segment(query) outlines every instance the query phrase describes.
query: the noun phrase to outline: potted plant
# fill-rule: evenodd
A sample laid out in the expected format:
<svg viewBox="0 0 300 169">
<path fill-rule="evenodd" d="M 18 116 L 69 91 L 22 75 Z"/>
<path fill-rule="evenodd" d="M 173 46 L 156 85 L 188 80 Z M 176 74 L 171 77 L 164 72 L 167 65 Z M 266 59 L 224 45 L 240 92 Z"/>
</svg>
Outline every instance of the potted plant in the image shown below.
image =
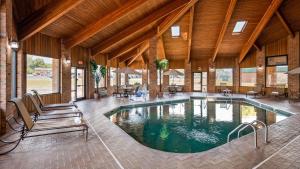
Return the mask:
<svg viewBox="0 0 300 169">
<path fill-rule="evenodd" d="M 169 63 L 167 59 L 164 59 L 160 60 L 156 60 L 156 67 L 159 71 L 159 73 L 160 79 L 159 77 L 160 84 L 159 82 L 160 86 L 160 89 L 158 95 L 160 97 L 164 96 L 163 95 L 162 88 L 162 81 L 161 83 L 162 79 L 162 76 L 160 76 L 163 70 L 166 70 L 168 67 Z"/>
<path fill-rule="evenodd" d="M 96 99 L 100 98 L 99 95 L 99 84 L 102 77 L 103 79 L 106 75 L 106 67 L 104 66 L 98 66 L 95 60 L 91 60 L 90 62 L 91 68 L 91 72 L 95 81 L 96 85 L 96 89 L 94 93 L 94 98 Z"/>
</svg>

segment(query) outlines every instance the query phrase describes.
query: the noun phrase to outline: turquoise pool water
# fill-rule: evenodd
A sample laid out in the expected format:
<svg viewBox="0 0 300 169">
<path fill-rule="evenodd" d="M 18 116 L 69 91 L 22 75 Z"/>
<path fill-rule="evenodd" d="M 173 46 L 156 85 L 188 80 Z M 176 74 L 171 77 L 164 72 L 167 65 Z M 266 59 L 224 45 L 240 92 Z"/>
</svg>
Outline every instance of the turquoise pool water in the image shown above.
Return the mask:
<svg viewBox="0 0 300 169">
<path fill-rule="evenodd" d="M 239 101 L 219 101 L 207 102 L 206 100 L 196 99 L 192 99 L 190 100 L 169 104 L 148 106 L 146 107 L 122 108 L 110 113 L 108 117 L 111 121 L 117 125 L 139 142 L 144 145 L 155 149 L 169 152 L 184 153 L 191 153 L 204 151 L 226 143 L 228 133 L 241 123 L 246 122 L 250 122 L 257 119 L 264 122 L 268 125 L 275 123 L 288 117 L 288 114 L 275 113 L 252 105 L 248 103 Z M 250 133 L 252 130 L 245 130 L 244 135 Z"/>
</svg>

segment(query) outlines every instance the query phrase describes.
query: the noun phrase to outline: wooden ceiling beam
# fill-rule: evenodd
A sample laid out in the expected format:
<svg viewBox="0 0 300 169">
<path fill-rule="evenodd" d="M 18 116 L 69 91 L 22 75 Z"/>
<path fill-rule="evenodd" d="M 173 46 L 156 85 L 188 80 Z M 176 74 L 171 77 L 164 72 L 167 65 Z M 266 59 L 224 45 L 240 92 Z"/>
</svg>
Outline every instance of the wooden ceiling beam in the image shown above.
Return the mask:
<svg viewBox="0 0 300 169">
<path fill-rule="evenodd" d="M 152 29 L 150 30 L 144 34 L 143 34 L 137 38 L 131 41 L 125 45 L 124 45 L 117 50 L 116 50 L 113 52 L 108 55 L 110 55 L 108 59 L 110 60 L 118 57 L 137 47 L 145 41 L 155 36 L 156 34 L 156 30 Z"/>
<path fill-rule="evenodd" d="M 288 33 L 290 35 L 293 37 L 295 36 L 294 32 L 293 31 L 285 19 L 281 13 L 277 10 L 275 14 L 276 14 L 277 17 L 280 21 L 282 25 Z"/>
<path fill-rule="evenodd" d="M 166 18 L 163 22 L 159 24 L 158 29 L 157 37 L 160 37 L 164 33 L 176 22 L 192 7 L 199 1 L 197 0 L 190 0 L 184 7 L 179 9 L 175 12 L 171 14 L 167 17 Z"/>
<path fill-rule="evenodd" d="M 92 55 L 95 55 L 104 51 L 115 44 L 118 43 L 123 40 L 127 37 L 135 33 L 153 23 L 166 16 L 175 10 L 185 5 L 190 1 L 187 0 L 173 0 L 173 1 L 154 11 L 149 15 L 145 17 L 137 22 L 127 27 L 121 31 L 115 34 L 111 37 L 92 47 Z"/>
<path fill-rule="evenodd" d="M 113 11 L 105 16 L 90 24 L 85 27 L 79 31 L 79 32 L 68 38 L 64 41 L 66 48 L 70 48 L 75 46 L 86 40 L 104 29 L 112 24 L 116 22 L 129 13 L 133 11 L 137 8 L 144 4 L 148 0 L 129 0 L 129 1 L 122 5 L 117 9 Z"/>
<path fill-rule="evenodd" d="M 135 48 L 130 51 L 124 54 L 119 57 L 119 62 L 124 62 L 130 59 L 136 55 L 137 53 L 137 49 Z"/>
<path fill-rule="evenodd" d="M 144 42 L 138 50 L 137 54 L 129 61 L 127 65 L 129 66 L 130 65 L 140 56 L 149 48 L 149 42 Z"/>
<path fill-rule="evenodd" d="M 261 51 L 261 48 L 258 44 L 254 43 L 253 45 L 256 49 L 257 51 Z"/>
<path fill-rule="evenodd" d="M 161 35 L 158 39 L 157 49 L 161 52 L 162 55 L 160 59 L 166 59 L 166 55 L 164 45 L 163 38 Z"/>
<path fill-rule="evenodd" d="M 224 37 L 229 24 L 237 2 L 237 0 L 231 0 L 225 16 L 225 19 L 220 32 L 218 38 L 215 48 L 212 58 L 213 63 L 214 62 L 217 56 L 218 52 L 220 48 Z"/>
<path fill-rule="evenodd" d="M 35 12 L 31 15 L 25 19 L 19 24 L 19 28 L 18 37 L 20 41 L 23 41 L 40 31 L 58 19 L 79 4 L 85 0 L 57 0 L 52 2 L 43 8 Z"/>
<path fill-rule="evenodd" d="M 189 64 L 191 60 L 191 53 L 192 39 L 193 31 L 194 15 L 194 7 L 195 6 L 191 7 L 190 11 L 189 22 L 189 26 L 188 41 L 188 47 L 187 60 Z"/>
<path fill-rule="evenodd" d="M 241 63 L 257 39 L 258 37 L 261 33 L 267 24 L 274 14 L 278 9 L 283 1 L 284 0 L 272 0 L 272 1 L 268 8 L 259 22 L 252 33 L 250 37 L 244 45 L 241 51 L 239 61 Z"/>
</svg>

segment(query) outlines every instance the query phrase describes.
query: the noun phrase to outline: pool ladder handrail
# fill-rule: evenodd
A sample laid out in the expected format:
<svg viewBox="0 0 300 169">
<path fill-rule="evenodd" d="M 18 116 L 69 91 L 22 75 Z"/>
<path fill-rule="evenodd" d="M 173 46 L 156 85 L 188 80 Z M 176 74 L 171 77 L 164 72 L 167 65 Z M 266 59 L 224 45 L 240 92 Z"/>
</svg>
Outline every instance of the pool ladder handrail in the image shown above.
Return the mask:
<svg viewBox="0 0 300 169">
<path fill-rule="evenodd" d="M 238 139 L 240 136 L 240 132 L 244 130 L 248 127 L 250 126 L 253 130 L 254 134 L 254 145 L 256 149 L 257 147 L 257 134 L 255 126 L 252 124 L 256 123 L 254 122 L 262 124 L 265 128 L 265 143 L 268 143 L 268 129 L 267 125 L 263 122 L 258 120 L 253 120 L 251 123 L 245 122 L 241 124 L 238 126 L 228 134 L 227 139 L 227 143 L 231 142 L 230 141 L 230 136 L 239 129 L 238 134 Z M 245 127 L 242 127 L 243 126 Z"/>
</svg>

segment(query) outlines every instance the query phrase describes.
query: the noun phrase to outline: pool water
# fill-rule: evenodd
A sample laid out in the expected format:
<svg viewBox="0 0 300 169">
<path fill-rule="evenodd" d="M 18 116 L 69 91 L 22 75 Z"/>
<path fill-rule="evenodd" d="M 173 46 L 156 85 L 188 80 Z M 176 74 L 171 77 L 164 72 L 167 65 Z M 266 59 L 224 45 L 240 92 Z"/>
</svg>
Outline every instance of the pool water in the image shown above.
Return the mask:
<svg viewBox="0 0 300 169">
<path fill-rule="evenodd" d="M 264 122 L 268 125 L 275 123 L 288 117 L 290 115 L 284 114 L 276 113 L 257 107 L 245 102 L 239 101 L 209 101 L 198 99 L 192 99 L 191 100 L 168 104 L 150 106 L 146 107 L 122 108 L 115 111 L 108 116 L 110 120 L 139 142 L 144 145 L 154 149 L 170 152 L 183 153 L 192 153 L 204 151 L 221 145 L 227 143 L 227 134 L 240 124 L 244 122 L 250 122 L 254 120 L 259 120 Z M 242 135 L 248 134 L 252 131 L 250 129 L 244 131 Z M 237 137 L 233 135 L 232 138 L 234 139 Z"/>
</svg>

